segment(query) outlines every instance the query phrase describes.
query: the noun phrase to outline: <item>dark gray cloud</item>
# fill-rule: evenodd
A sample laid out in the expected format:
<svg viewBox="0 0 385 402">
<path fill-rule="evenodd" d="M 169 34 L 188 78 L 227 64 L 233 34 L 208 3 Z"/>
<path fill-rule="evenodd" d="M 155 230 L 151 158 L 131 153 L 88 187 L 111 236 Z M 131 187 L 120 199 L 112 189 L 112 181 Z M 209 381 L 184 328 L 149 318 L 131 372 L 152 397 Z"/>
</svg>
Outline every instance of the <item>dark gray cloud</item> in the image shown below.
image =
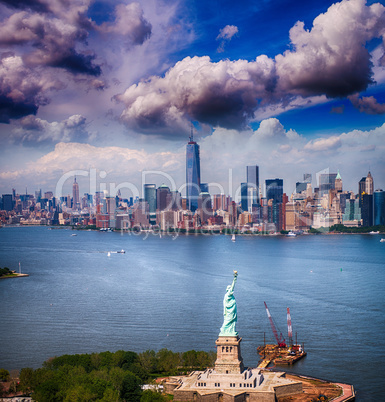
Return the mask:
<svg viewBox="0 0 385 402">
<path fill-rule="evenodd" d="M 52 75 L 42 73 L 29 68 L 24 65 L 22 58 L 11 53 L 6 53 L 1 55 L 0 60 L 0 107 L 1 121 L 8 124 L 10 119 L 17 119 L 29 114 L 35 114 L 39 106 L 46 104 L 48 100 L 45 94 L 51 90 L 57 90 L 63 88 L 63 83 Z"/>
<path fill-rule="evenodd" d="M 10 119 L 18 119 L 24 116 L 37 113 L 38 108 L 39 107 L 32 103 L 22 102 L 16 102 L 4 95 L 0 95 L 0 123 L 10 124 Z"/>
<path fill-rule="evenodd" d="M 348 97 L 354 107 L 356 107 L 360 112 L 373 115 L 384 114 L 385 114 L 385 104 L 380 104 L 373 96 L 367 97 L 359 97 L 359 94 L 355 94 Z"/>
<path fill-rule="evenodd" d="M 11 8 L 18 9 L 28 9 L 33 10 L 37 12 L 48 12 L 49 10 L 46 4 L 43 2 L 36 0 L 0 0 L 0 5 L 1 3 Z"/>
<path fill-rule="evenodd" d="M 169 127 L 172 132 L 187 126 L 186 120 L 192 119 L 215 126 L 227 128 L 241 128 L 246 126 L 258 108 L 287 104 L 297 97 L 305 98 L 325 95 L 330 98 L 344 97 L 366 89 L 372 81 L 372 65 L 369 52 L 364 46 L 374 38 L 382 37 L 385 29 L 385 7 L 378 3 L 367 6 L 363 0 L 344 0 L 331 6 L 326 12 L 315 19 L 311 30 L 306 30 L 302 22 L 298 22 L 290 31 L 291 49 L 271 59 L 266 56 L 260 56 L 254 61 L 237 60 L 233 61 L 225 60 L 213 64 L 208 57 L 187 57 L 168 70 L 164 77 L 153 77 L 130 87 L 122 94 L 115 96 L 116 100 L 123 103 L 125 107 L 120 119 L 128 126 L 146 132 L 159 133 L 159 128 Z M 233 29 L 228 35 L 235 34 Z M 227 37 L 225 33 L 220 37 Z"/>
<path fill-rule="evenodd" d="M 1 0 L 3 15 L 0 19 L 0 52 L 14 55 L 13 59 L 8 59 L 6 64 L 0 63 L 0 96 L 2 101 L 1 120 L 8 123 L 10 119 L 17 119 L 28 114 L 35 114 L 39 106 L 48 102 L 47 90 L 63 88 L 64 84 L 59 84 L 55 77 L 60 75 L 53 71 L 59 69 L 67 75 L 61 74 L 62 80 L 73 80 L 81 84 L 86 90 L 91 89 L 103 90 L 106 86 L 105 80 L 94 80 L 103 74 L 102 67 L 106 62 L 98 53 L 101 41 L 107 43 L 119 36 L 120 45 L 128 46 L 141 45 L 151 34 L 151 25 L 144 17 L 142 8 L 138 3 L 120 4 L 116 6 L 115 20 L 98 25 L 86 15 L 92 0 Z M 91 34 L 94 49 L 90 48 L 88 42 Z M 31 78 L 31 83 L 25 82 L 25 78 Z"/>
</svg>

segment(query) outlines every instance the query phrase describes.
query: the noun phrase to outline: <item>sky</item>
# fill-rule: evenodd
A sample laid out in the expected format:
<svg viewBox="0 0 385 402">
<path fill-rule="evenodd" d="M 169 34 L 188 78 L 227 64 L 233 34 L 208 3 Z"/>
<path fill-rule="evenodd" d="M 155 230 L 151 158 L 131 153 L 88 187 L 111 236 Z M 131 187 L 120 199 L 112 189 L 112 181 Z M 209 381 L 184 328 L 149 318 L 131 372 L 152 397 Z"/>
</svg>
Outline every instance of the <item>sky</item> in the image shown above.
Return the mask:
<svg viewBox="0 0 385 402">
<path fill-rule="evenodd" d="M 13 187 L 17 192 L 54 191 L 56 196 L 70 192 L 75 175 L 82 193 L 106 190 L 113 196 L 119 188 L 123 196 L 142 196 L 143 183 L 165 184 L 184 193 L 185 173 L 185 150 L 191 131 L 200 146 L 202 182 L 208 182 L 211 194 L 224 192 L 235 197 L 241 182 L 246 182 L 246 165 L 259 165 L 261 184 L 267 179 L 283 178 L 285 192 L 290 195 L 305 173 L 312 173 L 316 187 L 316 172 L 340 172 L 345 190 L 358 191 L 358 181 L 370 171 L 373 177 L 375 189 L 385 187 L 385 1 L 345 0 L 339 2 L 312 0 L 304 2 L 288 0 L 235 1 L 225 0 L 145 0 L 141 1 L 109 0 L 0 0 L 0 194 L 10 193 Z"/>
</svg>

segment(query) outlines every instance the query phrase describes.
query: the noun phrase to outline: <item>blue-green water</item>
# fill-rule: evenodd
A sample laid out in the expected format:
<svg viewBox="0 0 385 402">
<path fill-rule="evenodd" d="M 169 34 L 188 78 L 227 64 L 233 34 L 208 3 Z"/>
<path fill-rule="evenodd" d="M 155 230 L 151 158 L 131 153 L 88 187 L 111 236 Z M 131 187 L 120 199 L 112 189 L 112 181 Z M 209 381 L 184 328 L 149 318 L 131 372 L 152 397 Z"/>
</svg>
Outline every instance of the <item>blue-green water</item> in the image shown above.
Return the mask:
<svg viewBox="0 0 385 402">
<path fill-rule="evenodd" d="M 287 339 L 286 308 L 290 307 L 294 333 L 298 333 L 298 343 L 304 343 L 308 356 L 289 370 L 308 375 L 353 384 L 358 394 L 356 401 L 383 401 L 385 348 L 385 243 L 380 243 L 380 235 L 344 235 L 302 236 L 295 238 L 238 236 L 235 243 L 227 236 L 180 236 L 176 238 L 127 234 L 84 231 L 59 230 L 49 230 L 45 227 L 5 227 L 0 230 L 0 266 L 18 270 L 18 262 L 21 261 L 22 271 L 31 275 L 27 278 L 0 280 L 1 319 L 0 334 L 0 368 L 40 367 L 45 359 L 57 355 L 123 349 L 137 351 L 166 348 L 176 351 L 197 350 L 215 350 L 215 344 L 222 322 L 222 301 L 227 285 L 231 283 L 233 268 L 239 272 L 235 293 L 238 306 L 238 331 L 242 339 L 242 353 L 246 366 L 256 366 L 258 362 L 257 346 L 263 344 L 264 332 L 268 342 L 274 342 L 263 302 L 267 303 L 274 320 Z M 126 249 L 125 255 L 106 252 Z"/>
</svg>

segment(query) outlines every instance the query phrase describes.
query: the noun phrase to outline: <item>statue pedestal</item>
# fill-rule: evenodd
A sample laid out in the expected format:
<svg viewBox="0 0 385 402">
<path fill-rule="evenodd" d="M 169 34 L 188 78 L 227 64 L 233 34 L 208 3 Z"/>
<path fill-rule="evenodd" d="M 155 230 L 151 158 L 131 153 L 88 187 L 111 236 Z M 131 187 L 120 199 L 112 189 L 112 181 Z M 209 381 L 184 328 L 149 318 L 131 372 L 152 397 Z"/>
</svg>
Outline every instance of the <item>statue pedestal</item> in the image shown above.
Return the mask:
<svg viewBox="0 0 385 402">
<path fill-rule="evenodd" d="M 241 356 L 240 343 L 242 339 L 237 336 L 219 336 L 216 341 L 217 349 L 217 359 L 215 363 L 215 369 L 216 373 L 227 374 L 239 374 L 243 372 L 244 368 L 243 364 L 243 360 Z"/>
</svg>

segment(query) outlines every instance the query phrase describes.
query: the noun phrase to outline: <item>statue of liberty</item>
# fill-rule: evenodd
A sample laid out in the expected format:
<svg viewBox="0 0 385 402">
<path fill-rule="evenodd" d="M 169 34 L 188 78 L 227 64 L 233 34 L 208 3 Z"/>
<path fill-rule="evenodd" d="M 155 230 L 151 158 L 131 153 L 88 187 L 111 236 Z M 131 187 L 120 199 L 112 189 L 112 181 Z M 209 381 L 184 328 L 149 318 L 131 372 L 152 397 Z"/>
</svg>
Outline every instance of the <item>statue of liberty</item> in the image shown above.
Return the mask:
<svg viewBox="0 0 385 402">
<path fill-rule="evenodd" d="M 219 336 L 237 336 L 238 334 L 235 328 L 237 320 L 237 307 L 235 298 L 233 293 L 238 273 L 234 270 L 234 278 L 232 284 L 227 287 L 223 302 L 224 312 L 224 319 L 223 324 L 220 330 Z"/>
</svg>

